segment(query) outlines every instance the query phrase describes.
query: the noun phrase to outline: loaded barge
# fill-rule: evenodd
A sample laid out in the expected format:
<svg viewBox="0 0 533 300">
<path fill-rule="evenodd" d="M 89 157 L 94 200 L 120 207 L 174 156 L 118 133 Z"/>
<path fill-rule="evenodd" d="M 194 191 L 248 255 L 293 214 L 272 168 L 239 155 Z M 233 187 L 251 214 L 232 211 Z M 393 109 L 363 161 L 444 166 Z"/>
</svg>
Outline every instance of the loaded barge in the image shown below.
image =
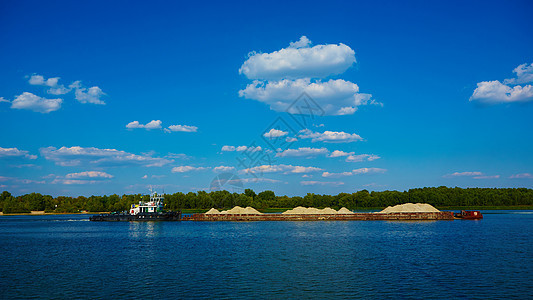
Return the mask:
<svg viewBox="0 0 533 300">
<path fill-rule="evenodd" d="M 392 221 L 405 220 L 409 221 L 422 220 L 454 220 L 454 216 L 453 212 L 423 212 L 409 213 L 404 212 L 400 213 L 364 213 L 342 214 L 194 214 L 191 216 L 184 216 L 183 221 L 353 221 L 388 220 Z"/>
</svg>

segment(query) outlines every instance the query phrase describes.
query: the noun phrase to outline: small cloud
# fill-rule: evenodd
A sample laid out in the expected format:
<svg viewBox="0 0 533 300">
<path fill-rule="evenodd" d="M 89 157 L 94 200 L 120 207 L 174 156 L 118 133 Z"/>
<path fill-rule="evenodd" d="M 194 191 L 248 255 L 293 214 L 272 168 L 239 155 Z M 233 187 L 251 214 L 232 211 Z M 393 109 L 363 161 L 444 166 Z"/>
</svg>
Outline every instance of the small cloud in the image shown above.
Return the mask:
<svg viewBox="0 0 533 300">
<path fill-rule="evenodd" d="M 168 131 L 167 129 L 164 131 L 169 132 L 197 132 L 198 128 L 199 127 L 194 126 L 182 125 L 172 125 L 168 127 Z"/>
<path fill-rule="evenodd" d="M 149 130 L 156 129 L 160 129 L 162 128 L 161 125 L 162 122 L 159 120 L 153 120 L 148 123 L 144 125 L 139 123 L 138 121 L 133 121 L 127 124 L 126 127 L 126 128 L 131 129 L 143 128 Z"/>
<path fill-rule="evenodd" d="M 210 169 L 206 167 L 202 167 L 184 166 L 180 166 L 172 168 L 171 172 L 174 173 L 184 173 L 194 171 L 198 171 Z"/>
<path fill-rule="evenodd" d="M 330 186 L 337 186 L 344 185 L 344 182 L 330 182 L 312 181 L 300 181 L 301 185 L 307 186 L 312 185 Z"/>
<path fill-rule="evenodd" d="M 474 179 L 496 179 L 500 178 L 500 175 L 484 175 L 482 176 L 476 176 L 472 178 Z"/>
<path fill-rule="evenodd" d="M 341 157 L 354 155 L 354 152 L 346 152 L 338 150 L 335 150 L 328 156 L 332 158 L 337 157 Z"/>
<path fill-rule="evenodd" d="M 347 172 L 335 173 L 323 172 L 322 177 L 331 177 L 336 178 L 340 177 L 357 175 L 362 174 L 371 174 L 384 173 L 388 170 L 380 168 L 358 168 L 360 169 L 355 169 L 351 171 Z"/>
<path fill-rule="evenodd" d="M 311 142 L 317 142 L 340 143 L 346 143 L 360 141 L 364 139 L 358 135 L 354 133 L 352 134 L 344 132 L 326 131 L 322 133 L 318 132 L 313 132 L 307 129 L 305 129 L 300 131 L 299 137 L 302 139 L 312 139 Z"/>
<path fill-rule="evenodd" d="M 61 77 L 55 77 L 46 79 L 41 75 L 33 74 L 30 78 L 28 82 L 32 85 L 46 86 L 50 88 L 46 91 L 50 94 L 56 95 L 60 95 L 65 94 L 71 91 L 72 90 L 65 87 L 65 86 L 58 83 L 60 78 Z"/>
<path fill-rule="evenodd" d="M 75 98 L 81 103 L 90 103 L 94 104 L 105 105 L 105 102 L 100 98 L 106 95 L 98 86 L 94 86 L 89 88 L 84 88 L 80 81 L 75 81 L 68 87 L 75 90 Z"/>
<path fill-rule="evenodd" d="M 263 136 L 268 138 L 270 139 L 274 139 L 280 137 L 282 137 L 288 135 L 288 132 L 287 132 L 280 130 L 272 128 L 272 129 L 263 135 Z"/>
<path fill-rule="evenodd" d="M 483 176 L 483 174 L 484 173 L 475 171 L 476 172 L 457 172 L 450 174 L 449 174 L 442 176 L 446 178 L 458 177 L 462 177 L 467 176 L 471 177 L 476 176 Z"/>
<path fill-rule="evenodd" d="M 326 155 L 329 151 L 325 148 L 320 148 L 300 147 L 302 148 L 294 149 L 288 149 L 283 151 L 276 154 L 276 157 L 307 157 L 321 155 Z"/>
<path fill-rule="evenodd" d="M 223 152 L 235 152 L 233 151 L 242 152 L 246 151 L 250 152 L 253 152 L 262 151 L 262 148 L 259 146 L 236 146 L 238 147 L 226 145 L 221 148 L 222 153 Z"/>
<path fill-rule="evenodd" d="M 2 97 L 0 97 L 0 103 L 4 102 L 9 103 L 10 103 L 12 102 Z"/>
<path fill-rule="evenodd" d="M 110 179 L 114 177 L 114 176 L 109 174 L 105 172 L 95 171 L 84 171 L 86 172 L 72 173 L 68 174 L 64 177 L 70 179 L 85 179 L 89 178 L 94 179 L 100 178 L 101 179 Z"/>
<path fill-rule="evenodd" d="M 149 176 L 145 175 L 140 178 L 144 179 L 147 179 L 148 177 Z"/>
<path fill-rule="evenodd" d="M 293 174 L 308 173 L 322 171 L 322 169 L 315 167 L 307 167 L 301 166 L 285 165 L 282 164 L 278 165 L 263 165 L 241 170 L 240 173 L 250 173 L 255 174 L 270 173 L 274 173 Z"/>
<path fill-rule="evenodd" d="M 29 151 L 24 150 L 20 150 L 16 148 L 4 148 L 0 147 L 0 158 L 5 158 L 12 157 L 10 158 L 17 157 L 21 157 L 33 160 L 38 158 L 36 157 L 38 156 L 29 154 Z"/>
<path fill-rule="evenodd" d="M 373 161 L 379 159 L 380 157 L 376 155 L 372 154 L 361 154 L 359 155 L 349 155 L 346 159 L 345 161 L 348 162 L 354 162 Z"/>
<path fill-rule="evenodd" d="M 533 174 L 527 173 L 523 173 L 519 174 L 515 174 L 510 176 L 509 178 L 514 179 L 533 179 Z"/>
<path fill-rule="evenodd" d="M 213 169 L 214 172 L 230 172 L 235 170 L 235 167 L 229 166 L 218 166 Z"/>
</svg>

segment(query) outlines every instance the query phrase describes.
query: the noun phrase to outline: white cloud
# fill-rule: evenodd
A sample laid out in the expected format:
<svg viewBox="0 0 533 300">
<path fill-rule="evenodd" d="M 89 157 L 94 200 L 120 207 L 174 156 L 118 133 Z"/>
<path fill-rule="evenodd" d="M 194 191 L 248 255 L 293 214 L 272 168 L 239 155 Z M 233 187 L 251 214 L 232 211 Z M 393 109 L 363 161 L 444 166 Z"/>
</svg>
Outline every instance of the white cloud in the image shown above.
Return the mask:
<svg viewBox="0 0 533 300">
<path fill-rule="evenodd" d="M 147 179 L 148 177 L 149 176 L 145 175 L 140 178 L 144 179 Z"/>
<path fill-rule="evenodd" d="M 294 137 L 288 137 L 284 140 L 288 143 L 291 143 L 297 141 L 298 139 Z"/>
<path fill-rule="evenodd" d="M 0 103 L 4 102 L 8 103 L 12 102 L 8 100 L 3 97 L 0 97 Z"/>
<path fill-rule="evenodd" d="M 347 176 L 351 176 L 354 174 L 351 172 L 333 173 L 327 172 L 323 172 L 322 175 L 322 177 L 331 177 L 335 178 Z"/>
<path fill-rule="evenodd" d="M 276 157 L 307 157 L 321 155 L 326 155 L 329 151 L 325 148 L 320 148 L 300 147 L 302 148 L 294 149 L 288 149 L 283 151 L 276 154 Z"/>
<path fill-rule="evenodd" d="M 172 168 L 171 172 L 174 173 L 183 173 L 193 171 L 199 171 L 208 169 L 210 168 L 202 167 L 184 166 L 180 166 Z"/>
<path fill-rule="evenodd" d="M 346 158 L 346 162 L 356 162 L 369 161 L 373 161 L 379 159 L 380 157 L 376 155 L 372 154 L 361 154 L 359 155 L 350 155 Z"/>
<path fill-rule="evenodd" d="M 352 170 L 353 175 L 362 174 L 367 174 L 380 173 L 384 173 L 388 170 L 385 169 L 379 168 L 361 168 Z"/>
<path fill-rule="evenodd" d="M 126 127 L 127 128 L 129 129 L 144 128 L 148 130 L 155 129 L 159 129 L 163 128 L 161 126 L 162 122 L 159 120 L 153 120 L 148 123 L 144 125 L 139 123 L 138 121 L 133 121 L 127 124 Z"/>
<path fill-rule="evenodd" d="M 245 146 L 236 146 L 238 147 L 226 145 L 222 147 L 221 151 L 224 152 L 231 152 L 235 151 L 240 152 L 247 151 L 251 152 L 262 151 L 262 148 L 259 146 L 253 147 L 255 146 L 249 146 L 251 147 Z"/>
<path fill-rule="evenodd" d="M 506 79 L 504 80 L 504 84 L 522 84 L 526 83 L 533 82 L 533 64 L 532 62 L 529 66 L 527 65 L 529 64 L 525 63 L 520 65 L 513 70 L 513 73 L 516 73 L 517 77 L 516 78 Z"/>
<path fill-rule="evenodd" d="M 290 48 L 299 48 L 308 47 L 313 43 L 305 36 L 301 36 L 299 41 L 294 42 L 290 42 Z"/>
<path fill-rule="evenodd" d="M 500 178 L 500 175 L 483 175 L 481 176 L 476 176 L 472 178 L 474 179 L 496 179 Z"/>
<path fill-rule="evenodd" d="M 169 129 L 164 131 L 171 132 L 197 132 L 198 128 L 199 127 L 194 126 L 182 125 L 171 125 L 167 128 Z"/>
<path fill-rule="evenodd" d="M 60 109 L 63 99 L 49 99 L 43 98 L 28 92 L 24 92 L 24 93 L 16 97 L 11 103 L 11 108 L 16 109 L 25 109 L 35 111 L 33 112 L 48 113 Z"/>
<path fill-rule="evenodd" d="M 354 155 L 355 152 L 346 152 L 339 150 L 335 150 L 328 156 L 333 158 L 336 157 L 342 157 L 347 156 Z"/>
<path fill-rule="evenodd" d="M 470 101 L 477 101 L 481 103 L 488 104 L 510 103 L 517 102 L 526 102 L 533 101 L 533 85 L 519 86 L 519 85 L 512 87 L 501 83 L 501 82 L 497 80 L 495 81 L 487 81 L 478 83 L 476 89 L 470 99 Z"/>
<path fill-rule="evenodd" d="M 280 130 L 272 128 L 269 132 L 267 132 L 262 136 L 269 138 L 269 139 L 273 139 L 284 136 L 288 135 L 288 132 L 287 132 Z"/>
<path fill-rule="evenodd" d="M 69 92 L 70 92 L 71 89 L 67 89 L 65 86 L 58 83 L 60 78 L 61 77 L 55 77 L 46 79 L 41 75 L 33 74 L 30 78 L 28 82 L 30 83 L 28 84 L 34 85 L 45 86 L 50 87 L 47 92 L 50 94 L 59 95 L 65 94 Z"/>
<path fill-rule="evenodd" d="M 257 79 L 276 80 L 286 78 L 299 78 L 303 77 L 322 78 L 330 75 L 341 74 L 349 68 L 356 62 L 355 53 L 350 47 L 344 44 L 335 44 L 317 45 L 310 48 L 311 42 L 306 36 L 302 36 L 299 41 L 290 44 L 290 46 L 271 53 L 250 53 L 248 58 L 239 69 L 239 73 L 244 75 L 250 79 Z"/>
<path fill-rule="evenodd" d="M 476 171 L 474 172 L 457 172 L 450 174 L 445 175 L 442 177 L 448 177 L 446 178 L 455 177 L 462 177 L 466 176 L 470 177 L 475 176 L 481 176 L 484 174 L 481 172 Z"/>
<path fill-rule="evenodd" d="M 240 171 L 240 173 L 273 173 L 294 174 L 307 173 L 320 171 L 324 170 L 316 167 L 310 167 L 298 166 L 279 164 L 281 165 L 263 165 L 245 169 Z"/>
<path fill-rule="evenodd" d="M 344 182 L 330 182 L 312 181 L 301 181 L 300 183 L 305 186 L 312 185 L 330 186 L 335 186 L 344 185 Z"/>
<path fill-rule="evenodd" d="M 214 172 L 227 172 L 234 171 L 235 169 L 235 167 L 229 166 L 218 166 L 213 169 Z"/>
<path fill-rule="evenodd" d="M 37 155 L 31 155 L 30 156 L 29 151 L 24 150 L 20 150 L 16 148 L 4 148 L 0 147 L 0 158 L 13 157 L 23 157 L 29 159 L 37 159 Z"/>
<path fill-rule="evenodd" d="M 271 110 L 279 112 L 283 112 L 287 111 L 294 114 L 301 114 L 297 106 L 291 106 L 295 100 L 304 93 L 308 94 L 324 112 L 325 115 L 347 115 L 352 114 L 356 111 L 358 106 L 370 104 L 381 104 L 371 99 L 371 94 L 359 93 L 359 88 L 357 84 L 340 79 L 331 79 L 327 81 L 312 81 L 308 78 L 292 80 L 288 79 L 268 82 L 256 80 L 251 83 L 244 89 L 239 91 L 239 96 L 248 99 L 256 100 L 269 105 Z"/>
<path fill-rule="evenodd" d="M 484 81 L 477 84 L 477 87 L 469 100 L 472 101 L 477 101 L 481 103 L 488 104 L 513 103 L 521 103 L 533 101 L 533 85 L 520 85 L 533 82 L 533 63 L 529 65 L 526 63 L 517 67 L 512 71 L 516 74 L 516 78 L 505 79 L 502 84 L 499 80 L 489 81 Z"/>
<path fill-rule="evenodd" d="M 509 178 L 514 179 L 533 179 L 533 174 L 527 173 L 523 173 L 519 174 L 515 174 L 509 177 Z"/>
<path fill-rule="evenodd" d="M 384 173 L 388 170 L 385 169 L 377 168 L 359 168 L 348 172 L 336 173 L 323 172 L 321 177 L 331 177 L 336 178 L 340 177 L 357 175 L 362 174 L 369 174 Z"/>
<path fill-rule="evenodd" d="M 68 87 L 75 90 L 75 98 L 81 103 L 88 103 L 104 105 L 106 103 L 100 98 L 106 95 L 98 86 L 94 86 L 87 89 L 81 83 L 81 81 L 75 81 Z"/>
<path fill-rule="evenodd" d="M 10 177 L 0 176 L 0 182 L 10 182 L 20 184 L 45 184 L 45 181 L 38 181 L 29 179 L 25 179 L 13 177 Z"/>
<path fill-rule="evenodd" d="M 322 133 L 317 132 L 313 132 L 307 129 L 305 129 L 300 131 L 299 137 L 302 139 L 308 139 L 310 138 L 312 142 L 317 142 L 319 141 L 333 143 L 346 143 L 360 141 L 364 139 L 358 135 L 354 133 L 352 134 L 344 132 L 326 131 Z"/>
<path fill-rule="evenodd" d="M 75 146 L 71 147 L 62 147 L 58 149 L 54 147 L 41 148 L 40 150 L 41 154 L 45 159 L 53 161 L 58 165 L 63 166 L 77 166 L 87 164 L 93 166 L 125 166 L 138 165 L 148 167 L 160 167 L 171 163 L 174 161 L 163 158 L 153 157 L 150 155 L 138 155 L 114 149 L 103 149 L 92 147 L 86 147 Z"/>
<path fill-rule="evenodd" d="M 70 173 L 65 176 L 65 178 L 72 179 L 85 179 L 89 178 L 94 179 L 110 179 L 114 177 L 114 176 L 109 174 L 105 172 L 97 171 L 83 171 L 85 172 L 74 173 Z"/>
<path fill-rule="evenodd" d="M 243 183 L 264 183 L 262 182 L 271 183 L 282 183 L 282 181 L 278 180 L 261 177 L 257 178 L 248 178 L 238 179 Z M 230 181 L 227 182 L 231 182 L 231 179 Z"/>
</svg>

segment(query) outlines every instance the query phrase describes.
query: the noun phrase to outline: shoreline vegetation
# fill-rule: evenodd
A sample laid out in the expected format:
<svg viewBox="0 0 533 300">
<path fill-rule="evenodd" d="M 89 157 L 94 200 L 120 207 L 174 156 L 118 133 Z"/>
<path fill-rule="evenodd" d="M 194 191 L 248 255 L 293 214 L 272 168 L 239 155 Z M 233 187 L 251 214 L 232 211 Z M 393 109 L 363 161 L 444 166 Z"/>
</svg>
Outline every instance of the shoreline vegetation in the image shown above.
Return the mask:
<svg viewBox="0 0 533 300">
<path fill-rule="evenodd" d="M 362 211 L 380 210 L 388 206 L 407 203 L 427 203 L 441 210 L 455 210 L 468 209 L 472 210 L 509 209 L 533 209 L 533 189 L 523 188 L 469 188 L 428 187 L 412 189 L 405 191 L 389 191 L 371 192 L 363 190 L 352 193 L 341 193 L 337 195 L 324 195 L 309 193 L 304 196 L 278 196 L 272 191 L 265 191 L 257 193 L 248 188 L 241 193 L 233 193 L 226 191 L 197 192 L 165 194 L 165 210 L 181 210 L 186 213 L 204 212 L 211 208 L 223 209 L 238 206 L 245 207 L 250 206 L 262 212 L 281 212 L 298 206 L 319 208 L 330 207 L 336 209 L 345 207 L 351 210 Z M 94 214 L 96 213 L 128 210 L 132 204 L 149 200 L 149 196 L 139 194 L 127 195 L 93 196 L 87 197 L 83 196 L 73 197 L 60 196 L 56 197 L 34 193 L 17 196 L 13 196 L 7 191 L 0 193 L 0 215 L 17 214 L 26 214 L 30 215 L 80 213 Z"/>
</svg>

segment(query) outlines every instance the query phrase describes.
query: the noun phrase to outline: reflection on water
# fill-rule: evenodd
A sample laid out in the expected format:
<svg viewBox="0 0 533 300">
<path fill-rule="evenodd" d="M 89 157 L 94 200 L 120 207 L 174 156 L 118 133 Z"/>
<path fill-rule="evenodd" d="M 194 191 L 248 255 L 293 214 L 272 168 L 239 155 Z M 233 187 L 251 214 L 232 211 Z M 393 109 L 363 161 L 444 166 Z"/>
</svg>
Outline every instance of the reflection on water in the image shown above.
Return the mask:
<svg viewBox="0 0 533 300">
<path fill-rule="evenodd" d="M 129 236 L 133 238 L 151 238 L 156 237 L 160 233 L 161 229 L 161 222 L 149 221 L 142 222 L 138 222 L 132 221 L 134 222 L 128 222 L 129 228 Z"/>
</svg>

